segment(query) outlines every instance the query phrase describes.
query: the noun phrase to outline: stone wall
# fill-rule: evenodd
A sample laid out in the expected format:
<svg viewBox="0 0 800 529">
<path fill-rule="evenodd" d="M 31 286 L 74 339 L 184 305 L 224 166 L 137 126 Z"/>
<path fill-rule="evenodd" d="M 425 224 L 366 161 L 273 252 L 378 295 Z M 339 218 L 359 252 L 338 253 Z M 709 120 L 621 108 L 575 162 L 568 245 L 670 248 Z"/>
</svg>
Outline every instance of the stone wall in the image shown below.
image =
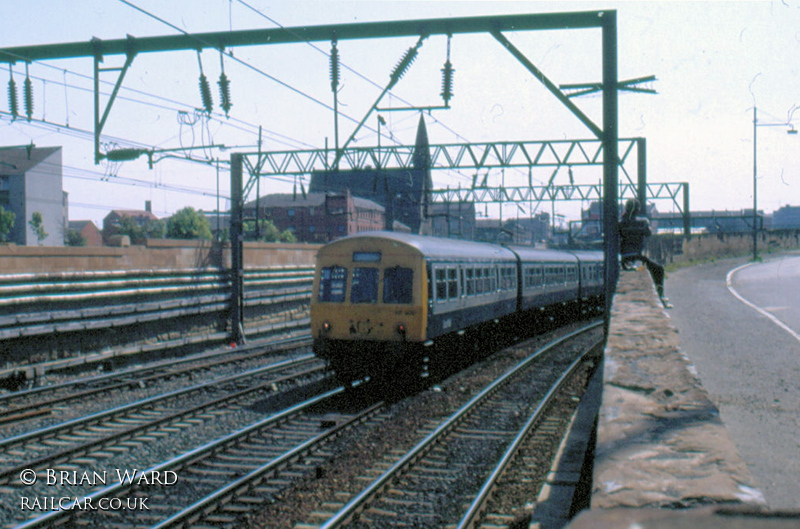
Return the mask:
<svg viewBox="0 0 800 529">
<path fill-rule="evenodd" d="M 158 270 L 230 267 L 230 245 L 205 241 L 191 241 L 151 239 L 143 246 L 113 247 L 37 247 L 0 244 L 0 274 L 48 273 L 72 271 L 145 270 Z M 244 267 L 297 266 L 313 266 L 319 245 L 248 242 L 244 244 Z"/>
<path fill-rule="evenodd" d="M 716 408 L 681 350 L 678 333 L 661 305 L 646 269 L 621 272 L 613 304 L 604 360 L 602 405 L 599 417 L 593 481 L 592 509 L 629 508 L 683 509 L 703 505 L 743 503 L 764 506 L 764 499 L 727 433 Z"/>
</svg>

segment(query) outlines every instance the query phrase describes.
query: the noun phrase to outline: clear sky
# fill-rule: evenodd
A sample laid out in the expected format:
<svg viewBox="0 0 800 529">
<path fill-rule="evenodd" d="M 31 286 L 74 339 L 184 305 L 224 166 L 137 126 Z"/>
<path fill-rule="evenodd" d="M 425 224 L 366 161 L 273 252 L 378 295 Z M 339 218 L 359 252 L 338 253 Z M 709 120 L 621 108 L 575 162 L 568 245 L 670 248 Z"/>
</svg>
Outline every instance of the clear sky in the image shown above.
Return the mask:
<svg viewBox="0 0 800 529">
<path fill-rule="evenodd" d="M 620 137 L 647 137 L 649 182 L 690 182 L 692 210 L 752 208 L 753 166 L 753 107 L 757 106 L 760 125 L 787 123 L 800 98 L 800 4 L 797 0 L 732 2 L 659 1 L 559 2 L 515 1 L 386 1 L 142 0 L 3 0 L 4 22 L 0 47 L 124 38 L 199 32 L 407 19 L 615 9 L 618 15 L 619 79 L 656 75 L 655 95 L 621 92 L 619 102 Z M 70 195 L 70 219 L 100 221 L 112 209 L 141 209 L 149 199 L 157 216 L 165 217 L 187 205 L 207 211 L 217 209 L 217 160 L 229 161 L 231 152 L 254 151 L 261 125 L 264 151 L 317 148 L 333 143 L 334 127 L 328 58 L 330 43 L 239 47 L 223 60 L 233 104 L 228 118 L 219 107 L 220 54 L 216 51 L 180 52 L 138 54 L 104 128 L 103 148 L 139 146 L 169 149 L 224 144 L 228 149 L 193 149 L 193 156 L 213 161 L 205 165 L 166 157 L 149 170 L 145 161 L 93 164 L 92 60 L 48 60 L 28 67 L 34 90 L 33 123 L 26 122 L 22 98 L 25 64 L 13 66 L 22 117 L 12 122 L 6 92 L 8 68 L 0 72 L 4 87 L 0 102 L 0 145 L 63 146 L 64 188 Z M 425 116 L 431 143 L 591 138 L 591 133 L 489 35 L 455 35 L 451 43 L 451 61 L 456 71 L 451 109 Z M 339 89 L 340 137 L 347 138 L 377 97 L 405 50 L 416 43 L 415 38 L 339 42 L 342 71 Z M 601 81 L 600 30 L 507 33 L 507 37 L 556 84 Z M 786 135 L 786 127 L 758 127 L 759 209 L 770 212 L 786 204 L 800 206 L 800 135 Z M 438 105 L 447 44 L 445 36 L 426 39 L 416 61 L 380 106 Z M 386 112 L 382 143 L 413 144 L 418 114 L 410 112 Z M 202 105 L 198 82 L 201 62 L 215 101 L 211 120 L 193 111 Z M 527 171 L 490 172 L 489 184 L 525 185 Z M 435 187 L 468 186 L 473 174 L 433 173 Z M 600 95 L 573 100 L 599 125 L 603 121 Z M 292 178 L 262 179 L 261 193 L 293 191 Z M 601 167 L 574 169 L 575 183 L 597 183 L 602 177 Z M 356 136 L 356 145 L 376 145 L 375 115 Z M 229 173 L 223 163 L 219 169 L 220 208 L 228 209 Z M 556 212 L 575 219 L 580 204 L 556 205 Z M 121 67 L 122 58 L 110 56 L 102 67 Z M 659 211 L 673 211 L 671 201 L 658 201 Z M 533 175 L 539 182 L 549 179 L 549 171 Z M 567 183 L 563 169 L 556 175 L 556 183 Z M 102 80 L 113 83 L 116 74 L 104 73 Z M 503 216 L 515 215 L 517 210 L 507 205 Z M 104 82 L 102 92 L 108 95 L 112 86 Z M 635 161 L 627 169 L 635 179 Z M 497 206 L 487 212 L 498 217 Z"/>
</svg>

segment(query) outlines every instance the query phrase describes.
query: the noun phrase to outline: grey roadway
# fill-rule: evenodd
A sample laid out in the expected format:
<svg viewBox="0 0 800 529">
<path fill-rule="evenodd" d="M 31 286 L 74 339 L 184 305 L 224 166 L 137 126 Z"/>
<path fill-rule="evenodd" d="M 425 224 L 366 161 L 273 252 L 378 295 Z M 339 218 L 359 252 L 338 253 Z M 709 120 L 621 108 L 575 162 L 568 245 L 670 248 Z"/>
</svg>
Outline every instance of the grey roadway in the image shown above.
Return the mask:
<svg viewBox="0 0 800 529">
<path fill-rule="evenodd" d="M 767 256 L 762 263 L 749 264 L 745 259 L 723 261 L 682 269 L 668 274 L 665 291 L 675 307 L 667 312 L 680 335 L 681 346 L 696 368 L 703 385 L 719 408 L 722 419 L 771 508 L 775 510 L 800 510 L 800 253 L 788 253 L 781 256 Z"/>
</svg>

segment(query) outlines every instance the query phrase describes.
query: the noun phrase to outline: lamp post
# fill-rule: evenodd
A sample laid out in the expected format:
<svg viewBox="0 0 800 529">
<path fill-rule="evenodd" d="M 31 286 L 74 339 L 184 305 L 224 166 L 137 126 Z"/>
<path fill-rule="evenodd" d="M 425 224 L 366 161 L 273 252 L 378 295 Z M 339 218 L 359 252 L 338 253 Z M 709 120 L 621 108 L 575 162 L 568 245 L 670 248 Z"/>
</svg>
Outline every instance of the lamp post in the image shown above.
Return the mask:
<svg viewBox="0 0 800 529">
<path fill-rule="evenodd" d="M 753 147 L 753 224 L 752 228 L 753 248 L 753 261 L 756 262 L 758 257 L 757 250 L 757 125 L 757 109 L 754 105 L 753 112 L 753 134 L 754 138 Z"/>
<path fill-rule="evenodd" d="M 757 109 L 754 105 L 753 112 L 753 201 L 753 224 L 752 228 L 753 248 L 753 261 L 757 261 L 758 257 L 758 247 L 757 242 L 758 230 L 757 219 L 758 221 L 757 206 L 757 127 L 762 126 L 788 126 L 787 134 L 793 135 L 798 133 L 790 121 L 783 123 L 769 123 L 759 124 L 757 118 Z"/>
</svg>

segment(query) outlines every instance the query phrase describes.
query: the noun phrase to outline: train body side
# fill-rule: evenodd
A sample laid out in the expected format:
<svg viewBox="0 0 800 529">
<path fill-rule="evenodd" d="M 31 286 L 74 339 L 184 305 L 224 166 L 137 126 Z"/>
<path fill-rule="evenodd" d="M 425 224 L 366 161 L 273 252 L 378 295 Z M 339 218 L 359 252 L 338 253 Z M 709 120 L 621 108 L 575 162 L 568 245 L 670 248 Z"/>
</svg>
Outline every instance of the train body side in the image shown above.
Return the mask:
<svg viewBox="0 0 800 529">
<path fill-rule="evenodd" d="M 553 250 L 536 249 L 528 247 L 512 247 L 511 249 L 517 254 L 519 261 L 520 289 L 520 311 L 525 312 L 573 302 L 579 298 L 580 280 L 579 260 L 575 256 L 568 252 Z"/>
<path fill-rule="evenodd" d="M 579 255 L 568 252 L 496 245 L 391 232 L 368 232 L 333 241 L 319 250 L 311 300 L 311 326 L 315 355 L 325 358 L 344 384 L 366 378 L 391 379 L 404 373 L 418 374 L 427 370 L 427 364 L 435 355 L 438 361 L 458 363 L 460 356 L 477 347 L 481 337 L 496 332 L 491 326 L 523 313 L 578 304 L 587 295 L 593 295 L 596 281 L 597 251 Z"/>
</svg>

